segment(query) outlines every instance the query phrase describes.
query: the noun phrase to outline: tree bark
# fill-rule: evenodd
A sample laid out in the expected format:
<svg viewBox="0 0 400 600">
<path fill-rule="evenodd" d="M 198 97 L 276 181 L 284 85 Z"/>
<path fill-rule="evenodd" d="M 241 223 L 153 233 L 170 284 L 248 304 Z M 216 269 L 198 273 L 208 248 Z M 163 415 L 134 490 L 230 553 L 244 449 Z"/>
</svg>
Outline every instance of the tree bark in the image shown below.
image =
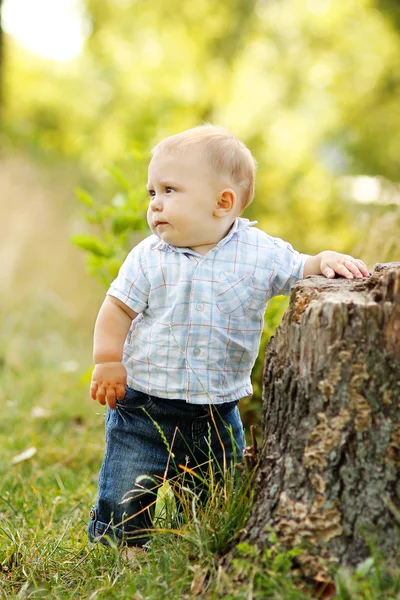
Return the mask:
<svg viewBox="0 0 400 600">
<path fill-rule="evenodd" d="M 241 540 L 264 547 L 273 529 L 283 547 L 301 546 L 304 550 L 299 559 L 303 574 L 311 576 L 324 573 L 335 563 L 354 566 L 370 555 L 371 544 L 395 563 L 399 546 L 400 494 L 400 263 L 377 265 L 370 279 L 350 280 L 313 277 L 296 284 L 292 291 L 291 301 L 282 323 L 267 347 L 265 359 L 263 409 L 263 439 L 254 506 Z"/>
</svg>

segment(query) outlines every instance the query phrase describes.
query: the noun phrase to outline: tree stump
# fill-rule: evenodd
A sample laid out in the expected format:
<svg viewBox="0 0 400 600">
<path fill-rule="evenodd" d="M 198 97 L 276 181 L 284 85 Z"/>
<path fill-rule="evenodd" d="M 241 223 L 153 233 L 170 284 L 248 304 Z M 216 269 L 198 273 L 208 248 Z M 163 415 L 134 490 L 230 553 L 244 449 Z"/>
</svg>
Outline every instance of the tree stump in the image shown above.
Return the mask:
<svg viewBox="0 0 400 600">
<path fill-rule="evenodd" d="M 370 555 L 370 543 L 391 560 L 396 561 L 399 545 L 400 497 L 400 263 L 377 265 L 370 279 L 357 280 L 309 278 L 295 285 L 282 323 L 267 347 L 265 361 L 263 407 L 263 444 L 260 456 L 255 503 L 241 540 L 263 546 L 267 544 L 272 529 L 284 547 L 302 546 L 305 550 L 299 559 L 303 574 L 313 576 L 326 571 L 334 562 L 354 566 Z"/>
</svg>

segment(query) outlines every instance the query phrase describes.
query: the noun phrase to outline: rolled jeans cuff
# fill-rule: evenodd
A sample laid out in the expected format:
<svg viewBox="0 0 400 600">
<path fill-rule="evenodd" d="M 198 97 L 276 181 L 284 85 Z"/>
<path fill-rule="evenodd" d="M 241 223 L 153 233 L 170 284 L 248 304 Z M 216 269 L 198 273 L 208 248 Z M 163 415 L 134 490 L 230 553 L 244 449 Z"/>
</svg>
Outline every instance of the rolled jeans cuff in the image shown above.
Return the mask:
<svg viewBox="0 0 400 600">
<path fill-rule="evenodd" d="M 118 546 L 124 545 L 129 546 L 141 547 L 147 544 L 150 540 L 149 535 L 143 535 L 143 530 L 136 531 L 127 531 L 110 523 L 106 523 L 97 519 L 97 510 L 95 506 L 93 506 L 90 511 L 90 519 L 88 527 L 88 537 L 90 542 L 95 543 L 101 543 L 105 545 L 110 545 L 110 541 L 114 543 Z"/>
</svg>

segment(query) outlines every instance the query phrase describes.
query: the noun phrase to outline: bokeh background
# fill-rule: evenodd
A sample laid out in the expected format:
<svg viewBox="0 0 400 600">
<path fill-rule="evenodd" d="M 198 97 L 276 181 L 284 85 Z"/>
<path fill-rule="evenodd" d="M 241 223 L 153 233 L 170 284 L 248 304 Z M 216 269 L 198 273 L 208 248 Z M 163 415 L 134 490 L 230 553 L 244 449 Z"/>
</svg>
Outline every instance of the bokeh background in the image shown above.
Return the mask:
<svg viewBox="0 0 400 600">
<path fill-rule="evenodd" d="M 91 337 L 93 324 L 107 284 L 129 247 L 147 234 L 144 218 L 146 171 L 149 150 L 160 138 L 208 120 L 232 131 L 247 143 L 258 162 L 256 199 L 244 216 L 258 220 L 261 229 L 290 241 L 299 251 L 313 253 L 329 248 L 359 254 L 372 269 L 374 263 L 400 259 L 400 3 L 393 0 L 185 0 L 2 0 L 1 69 L 0 234 L 0 359 L 3 381 L 16 376 L 29 381 L 33 407 L 54 400 L 54 381 L 67 377 L 70 386 L 81 386 L 82 407 L 89 401 L 86 385 L 91 362 Z M 254 373 L 255 397 L 243 409 L 248 424 L 257 419 L 262 364 L 259 360 Z M 281 316 L 283 303 L 278 299 L 267 314 L 265 342 Z M 15 402 L 10 384 L 0 386 L 0 405 L 12 407 Z M 64 400 L 58 387 L 59 407 Z"/>
</svg>

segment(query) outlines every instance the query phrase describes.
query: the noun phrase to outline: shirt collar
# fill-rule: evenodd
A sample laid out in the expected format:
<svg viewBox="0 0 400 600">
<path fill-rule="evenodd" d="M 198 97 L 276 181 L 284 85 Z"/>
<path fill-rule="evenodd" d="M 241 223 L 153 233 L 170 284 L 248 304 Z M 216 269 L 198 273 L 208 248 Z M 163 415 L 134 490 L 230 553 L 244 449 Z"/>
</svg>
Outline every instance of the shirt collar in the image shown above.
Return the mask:
<svg viewBox="0 0 400 600">
<path fill-rule="evenodd" d="M 258 223 L 257 221 L 251 221 L 246 218 L 237 217 L 234 222 L 231 228 L 225 237 L 217 243 L 214 247 L 209 250 L 209 252 L 214 252 L 223 246 L 237 233 L 254 225 Z M 206 255 L 201 255 L 192 249 L 187 247 L 178 247 L 172 246 L 160 240 L 160 242 L 153 247 L 166 252 L 189 253 L 195 255 L 204 256 Z"/>
</svg>

